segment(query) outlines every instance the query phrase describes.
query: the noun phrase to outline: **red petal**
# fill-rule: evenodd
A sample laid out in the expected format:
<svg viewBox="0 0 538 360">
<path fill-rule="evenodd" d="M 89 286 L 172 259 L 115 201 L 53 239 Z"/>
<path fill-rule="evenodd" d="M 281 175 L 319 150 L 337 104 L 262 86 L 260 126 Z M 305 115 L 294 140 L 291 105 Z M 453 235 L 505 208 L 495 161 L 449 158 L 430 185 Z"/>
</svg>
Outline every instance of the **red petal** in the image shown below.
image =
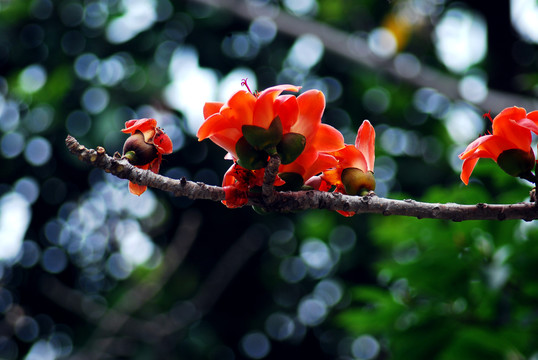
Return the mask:
<svg viewBox="0 0 538 360">
<path fill-rule="evenodd" d="M 478 158 L 473 158 L 467 159 L 463 162 L 462 167 L 460 178 L 465 185 L 468 185 L 469 180 L 470 176 L 473 171 L 476 164 L 479 158 L 477 157 Z"/>
<path fill-rule="evenodd" d="M 365 157 L 355 146 L 351 145 L 346 145 L 345 148 L 333 153 L 336 158 L 337 158 L 339 162 L 338 166 L 342 169 L 346 168 L 351 167 L 357 168 L 363 171 L 368 171 L 367 169 L 368 165 Z"/>
<path fill-rule="evenodd" d="M 133 133 L 137 130 L 138 130 L 144 133 L 149 130 L 153 129 L 154 130 L 157 126 L 157 122 L 155 119 L 149 118 L 145 118 L 141 119 L 136 119 L 130 120 L 125 123 L 125 129 L 120 130 L 125 133 Z"/>
<path fill-rule="evenodd" d="M 355 147 L 363 154 L 366 161 L 367 167 L 366 169 L 361 169 L 364 171 L 374 171 L 375 153 L 375 131 L 372 125 L 368 120 L 364 120 L 358 130 L 357 136 L 355 142 Z"/>
<path fill-rule="evenodd" d="M 276 116 L 274 106 L 275 99 L 284 91 L 292 91 L 296 92 L 301 88 L 291 85 L 280 85 L 269 88 L 265 90 L 260 93 L 254 107 L 253 120 L 253 125 L 259 126 L 267 129 L 270 125 L 272 121 Z"/>
<path fill-rule="evenodd" d="M 275 101 L 275 113 L 277 113 L 280 118 L 283 128 L 283 134 L 288 133 L 297 120 L 298 119 L 299 109 L 296 96 L 291 95 L 280 95 Z"/>
<path fill-rule="evenodd" d="M 337 161 L 335 157 L 328 154 L 323 153 L 319 153 L 317 158 L 312 165 L 308 168 L 303 176 L 304 179 L 308 179 L 314 176 L 337 166 Z"/>
<path fill-rule="evenodd" d="M 256 97 L 247 91 L 241 90 L 236 92 L 221 109 L 220 112 L 230 123 L 232 125 L 240 129 L 242 125 L 251 125 L 253 121 L 253 114 L 256 101 Z"/>
<path fill-rule="evenodd" d="M 201 141 L 225 129 L 234 127 L 227 118 L 223 116 L 219 113 L 216 113 L 205 120 L 205 121 L 200 127 L 197 133 L 198 140 Z"/>
<path fill-rule="evenodd" d="M 141 185 L 131 182 L 129 182 L 129 191 L 133 194 L 139 196 L 146 191 L 147 187 L 148 186 Z M 148 169 L 150 165 L 148 164 L 140 166 L 135 166 L 138 168 L 143 170 L 147 170 Z"/>
<path fill-rule="evenodd" d="M 298 97 L 297 99 L 299 107 L 299 116 L 297 122 L 292 126 L 291 131 L 302 134 L 306 137 L 308 143 L 308 138 L 315 134 L 321 122 L 321 118 L 325 107 L 325 98 L 322 92 L 315 90 L 309 90 Z"/>
<path fill-rule="evenodd" d="M 139 196 L 146 191 L 147 187 L 148 186 L 145 186 L 133 183 L 134 182 L 129 182 L 129 191 L 133 194 Z"/>
<path fill-rule="evenodd" d="M 162 130 L 158 129 L 157 128 L 156 134 L 154 138 L 154 144 L 160 154 L 168 154 L 172 153 L 173 149 L 173 145 L 171 140 L 168 135 L 163 132 Z"/>
<path fill-rule="evenodd" d="M 203 110 L 203 114 L 204 118 L 207 118 L 216 113 L 218 113 L 224 104 L 225 103 L 219 102 L 206 102 L 204 105 Z"/>
<path fill-rule="evenodd" d="M 162 161 L 162 155 L 159 153 L 157 157 L 150 163 L 148 169 L 153 172 L 157 174 L 159 173 L 160 165 Z"/>
<path fill-rule="evenodd" d="M 314 136 L 310 145 L 307 141 L 307 146 L 312 145 L 317 151 L 331 152 L 336 151 L 342 149 L 345 145 L 343 135 L 338 130 L 331 126 L 326 124 L 320 124 L 318 130 Z"/>
</svg>

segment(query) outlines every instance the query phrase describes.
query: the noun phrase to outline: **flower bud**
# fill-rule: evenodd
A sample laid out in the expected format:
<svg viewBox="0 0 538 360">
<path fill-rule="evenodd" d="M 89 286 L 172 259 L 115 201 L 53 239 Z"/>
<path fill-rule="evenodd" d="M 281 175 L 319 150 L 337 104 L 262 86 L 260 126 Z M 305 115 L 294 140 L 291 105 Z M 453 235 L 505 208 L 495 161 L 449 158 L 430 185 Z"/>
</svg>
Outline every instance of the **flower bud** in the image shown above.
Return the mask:
<svg viewBox="0 0 538 360">
<path fill-rule="evenodd" d="M 369 191 L 374 191 L 376 184 L 375 179 L 372 172 L 364 172 L 357 168 L 347 168 L 342 171 L 341 178 L 343 184 L 348 195 L 363 195 Z"/>
<path fill-rule="evenodd" d="M 497 163 L 501 169 L 510 175 L 516 177 L 518 177 L 529 172 L 534 168 L 535 164 L 535 156 L 532 148 L 528 153 L 520 149 L 510 149 L 504 151 L 499 155 L 497 159 Z"/>
<path fill-rule="evenodd" d="M 153 144 L 149 144 L 144 141 L 144 137 L 143 133 L 138 130 L 134 133 L 125 141 L 123 149 L 123 156 L 133 165 L 140 166 L 145 165 L 151 162 L 157 158 L 158 152 Z"/>
</svg>

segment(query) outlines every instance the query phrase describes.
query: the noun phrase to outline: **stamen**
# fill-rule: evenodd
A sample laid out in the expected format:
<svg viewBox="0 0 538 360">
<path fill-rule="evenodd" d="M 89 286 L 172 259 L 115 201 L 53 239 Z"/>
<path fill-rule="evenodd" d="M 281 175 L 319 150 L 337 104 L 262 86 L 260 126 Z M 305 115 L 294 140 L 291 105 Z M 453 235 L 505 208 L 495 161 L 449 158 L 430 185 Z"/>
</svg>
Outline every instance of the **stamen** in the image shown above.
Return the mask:
<svg viewBox="0 0 538 360">
<path fill-rule="evenodd" d="M 244 78 L 246 79 L 242 79 L 241 84 L 241 85 L 246 87 L 249 92 L 254 95 L 249 86 L 248 85 L 247 80 L 248 82 L 248 78 Z"/>
<path fill-rule="evenodd" d="M 487 111 L 489 112 L 483 114 L 484 119 L 485 118 L 488 118 L 492 123 L 493 121 L 493 120 L 491 116 L 491 111 Z"/>
</svg>

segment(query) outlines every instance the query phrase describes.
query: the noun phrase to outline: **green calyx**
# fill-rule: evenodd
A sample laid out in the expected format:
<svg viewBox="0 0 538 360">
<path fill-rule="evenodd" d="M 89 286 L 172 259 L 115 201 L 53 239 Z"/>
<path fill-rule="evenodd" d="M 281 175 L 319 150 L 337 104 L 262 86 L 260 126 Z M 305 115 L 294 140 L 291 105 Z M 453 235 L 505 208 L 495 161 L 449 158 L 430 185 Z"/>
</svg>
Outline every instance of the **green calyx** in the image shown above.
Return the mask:
<svg viewBox="0 0 538 360">
<path fill-rule="evenodd" d="M 283 135 L 283 127 L 279 115 L 273 119 L 268 129 L 253 125 L 243 125 L 242 130 L 243 136 L 236 145 L 236 151 L 239 158 L 239 164 L 242 166 L 252 170 L 259 169 L 262 162 L 264 167 L 267 163 L 267 156 L 279 155 L 281 159 L 281 163 L 285 165 L 291 163 L 296 160 L 303 151 L 306 145 L 306 139 L 302 134 L 294 133 L 287 133 Z M 251 167 L 243 166 L 243 163 Z"/>
<path fill-rule="evenodd" d="M 364 195 L 371 191 L 375 190 L 376 182 L 373 174 L 371 171 L 365 172 L 357 168 L 347 168 L 342 171 L 341 178 L 343 184 L 348 195 Z"/>
<path fill-rule="evenodd" d="M 275 188 L 279 191 L 296 191 L 301 190 L 302 187 L 304 183 L 303 177 L 299 174 L 294 172 L 285 172 L 283 173 L 279 173 L 278 175 L 285 183 L 284 185 L 278 186 Z"/>
<path fill-rule="evenodd" d="M 243 136 L 250 145 L 257 150 L 264 150 L 273 156 L 276 147 L 282 138 L 283 127 L 279 116 L 277 116 L 272 121 L 268 129 L 265 129 L 259 126 L 251 125 L 243 125 L 242 130 Z"/>
<path fill-rule="evenodd" d="M 528 152 L 518 149 L 510 149 L 504 151 L 499 155 L 497 159 L 497 163 L 501 169 L 511 176 L 518 177 L 527 174 L 534 168 L 535 164 L 535 157 L 534 153 L 532 149 Z"/>
<path fill-rule="evenodd" d="M 236 152 L 238 159 L 237 161 L 240 166 L 249 170 L 255 170 L 263 168 L 267 165 L 268 154 L 262 150 L 258 150 L 251 145 L 246 139 L 245 137 L 241 137 L 236 144 Z"/>
<path fill-rule="evenodd" d="M 296 160 L 298 156 L 302 153 L 305 147 L 306 143 L 306 139 L 303 135 L 296 133 L 288 133 L 283 136 L 281 141 L 278 144 L 276 149 L 281 158 L 281 163 L 285 165 L 291 163 Z"/>
</svg>

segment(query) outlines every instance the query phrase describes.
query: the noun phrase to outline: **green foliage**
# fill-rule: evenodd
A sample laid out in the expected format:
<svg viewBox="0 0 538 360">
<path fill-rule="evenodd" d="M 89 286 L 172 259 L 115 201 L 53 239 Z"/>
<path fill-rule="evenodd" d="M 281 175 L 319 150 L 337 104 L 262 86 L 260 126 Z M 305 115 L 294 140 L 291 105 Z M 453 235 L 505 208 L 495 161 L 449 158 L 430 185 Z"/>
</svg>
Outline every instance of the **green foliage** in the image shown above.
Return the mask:
<svg viewBox="0 0 538 360">
<path fill-rule="evenodd" d="M 383 250 L 383 256 L 376 264 L 378 275 L 378 286 L 354 286 L 352 290 L 354 305 L 338 315 L 337 320 L 340 325 L 356 334 L 371 333 L 389 341 L 388 350 L 392 359 L 425 358 L 445 359 L 464 358 L 478 358 L 501 359 L 517 354 L 530 356 L 538 343 L 528 332 L 538 326 L 538 321 L 532 314 L 538 294 L 529 265 L 538 255 L 538 247 L 530 240 L 536 232 L 536 226 L 529 225 L 529 234 L 525 230 L 523 239 L 515 236 L 524 226 L 516 222 L 481 222 L 475 221 L 463 223 L 388 217 L 372 219 L 372 237 Z M 487 199 L 483 191 L 473 188 L 467 190 L 432 188 L 425 197 L 424 201 L 457 200 L 466 193 L 470 202 Z"/>
</svg>

